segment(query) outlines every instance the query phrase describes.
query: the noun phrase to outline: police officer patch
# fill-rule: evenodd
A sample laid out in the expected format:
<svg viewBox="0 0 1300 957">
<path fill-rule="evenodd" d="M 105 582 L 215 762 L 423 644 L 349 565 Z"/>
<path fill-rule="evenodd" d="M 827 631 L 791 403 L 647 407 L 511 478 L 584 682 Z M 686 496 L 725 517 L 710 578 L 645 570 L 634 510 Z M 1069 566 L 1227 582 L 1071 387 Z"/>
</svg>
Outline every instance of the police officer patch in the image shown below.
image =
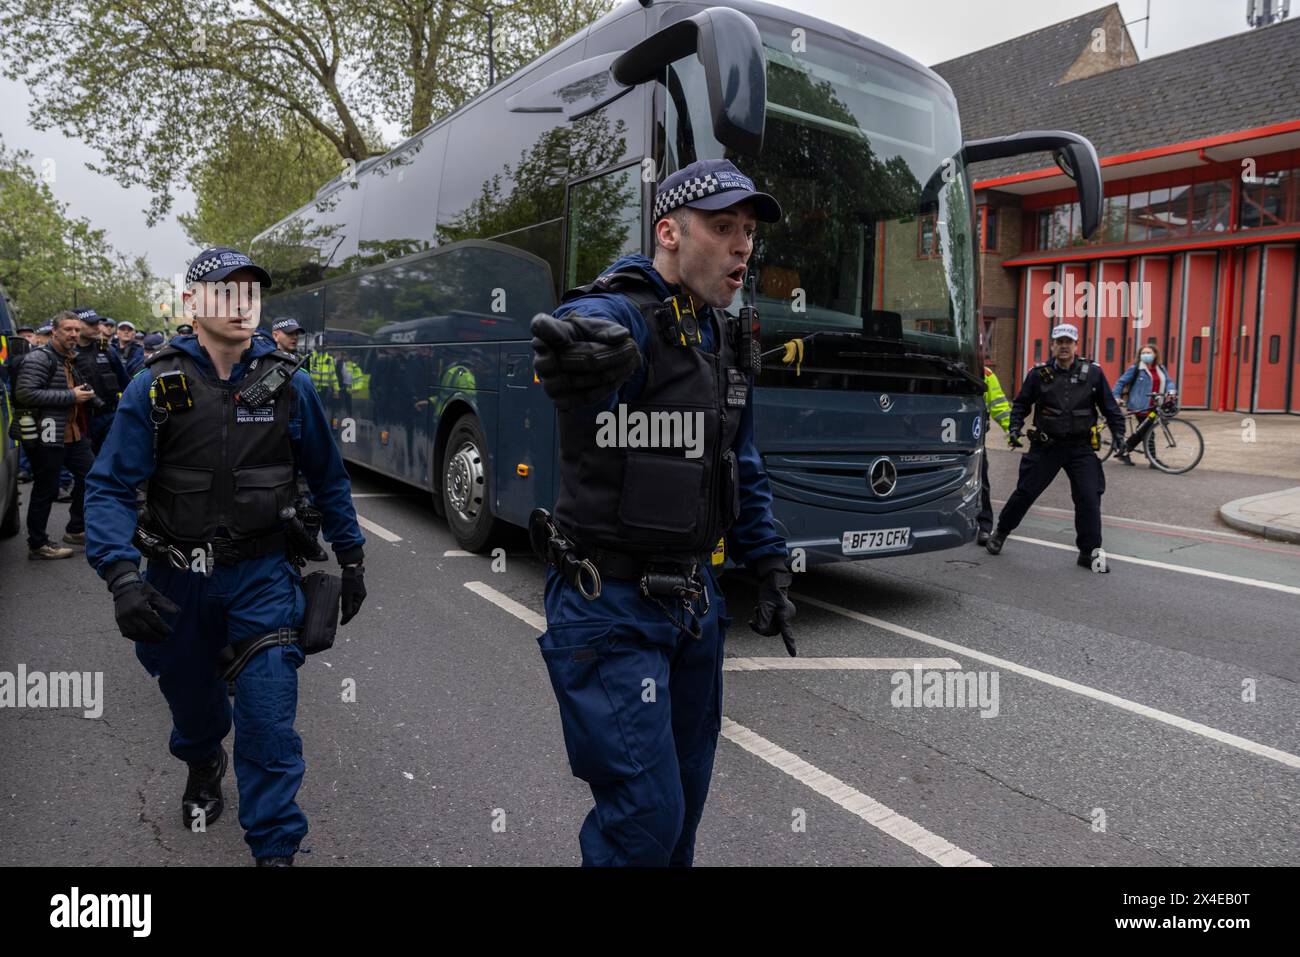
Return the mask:
<svg viewBox="0 0 1300 957">
<path fill-rule="evenodd" d="M 275 421 L 274 405 L 266 405 L 253 408 L 249 408 L 238 404 L 234 407 L 236 424 L 249 423 L 271 423 Z"/>
</svg>

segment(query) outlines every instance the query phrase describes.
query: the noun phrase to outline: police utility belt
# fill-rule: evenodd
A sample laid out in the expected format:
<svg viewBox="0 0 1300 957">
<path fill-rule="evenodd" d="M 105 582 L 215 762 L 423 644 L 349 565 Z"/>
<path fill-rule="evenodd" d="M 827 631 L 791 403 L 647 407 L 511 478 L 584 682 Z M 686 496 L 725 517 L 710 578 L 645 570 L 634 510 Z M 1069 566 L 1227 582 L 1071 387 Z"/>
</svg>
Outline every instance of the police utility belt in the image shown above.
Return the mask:
<svg viewBox="0 0 1300 957">
<path fill-rule="evenodd" d="M 548 510 L 539 507 L 531 513 L 529 523 L 530 542 L 537 557 L 556 569 L 566 581 L 588 600 L 595 600 L 602 593 L 602 578 L 636 582 L 643 597 L 650 599 L 672 599 L 689 606 L 696 601 L 701 601 L 703 614 L 709 610 L 709 593 L 700 569 L 709 562 L 709 556 L 647 558 L 597 549 L 581 549 L 559 529 Z"/>
</svg>

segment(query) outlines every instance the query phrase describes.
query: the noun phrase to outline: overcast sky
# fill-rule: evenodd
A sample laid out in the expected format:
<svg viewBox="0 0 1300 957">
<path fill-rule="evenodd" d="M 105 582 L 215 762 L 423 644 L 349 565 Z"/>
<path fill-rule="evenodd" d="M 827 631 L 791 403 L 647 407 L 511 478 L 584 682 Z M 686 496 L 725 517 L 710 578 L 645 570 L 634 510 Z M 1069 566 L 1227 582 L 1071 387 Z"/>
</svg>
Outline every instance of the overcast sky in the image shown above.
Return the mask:
<svg viewBox="0 0 1300 957">
<path fill-rule="evenodd" d="M 1100 0 L 785 0 L 781 5 L 842 25 L 898 49 L 925 64 L 935 64 L 1106 5 Z M 123 189 L 114 180 L 90 172 L 84 164 L 99 158 L 91 148 L 56 131 L 37 132 L 29 124 L 30 97 L 24 85 L 0 78 L 0 135 L 10 149 L 28 149 L 38 170 L 46 158 L 55 160 L 57 174 L 52 190 L 74 216 L 86 216 L 96 228 L 105 228 L 114 247 L 129 255 L 144 254 L 157 275 L 168 276 L 182 270 L 195 253 L 174 215 L 192 210 L 193 195 L 180 191 L 170 217 L 150 230 L 142 213 L 149 199 L 144 189 Z M 1246 0 L 1150 0 L 1150 46 L 1143 48 L 1145 23 L 1131 23 L 1145 16 L 1149 0 L 1121 0 L 1120 6 L 1142 60 L 1246 30 Z M 399 130 L 384 131 L 395 141 Z"/>
</svg>

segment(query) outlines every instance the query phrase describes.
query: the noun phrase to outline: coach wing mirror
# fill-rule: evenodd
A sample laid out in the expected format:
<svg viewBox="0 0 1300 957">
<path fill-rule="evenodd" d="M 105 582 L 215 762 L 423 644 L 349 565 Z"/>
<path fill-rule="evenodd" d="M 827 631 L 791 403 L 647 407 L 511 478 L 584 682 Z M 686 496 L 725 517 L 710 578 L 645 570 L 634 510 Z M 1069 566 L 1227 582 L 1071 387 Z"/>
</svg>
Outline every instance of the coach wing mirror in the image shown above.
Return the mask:
<svg viewBox="0 0 1300 957">
<path fill-rule="evenodd" d="M 666 66 L 686 56 L 697 55 L 704 69 L 713 133 L 718 142 L 746 155 L 759 155 L 762 146 L 766 108 L 766 71 L 761 38 L 752 20 L 736 10 L 716 6 L 668 26 L 621 53 L 606 54 L 585 60 L 543 79 L 507 99 L 507 108 L 513 112 L 563 112 L 570 121 L 580 118 L 615 100 L 637 85 L 658 78 Z"/>
<path fill-rule="evenodd" d="M 564 113 L 567 120 L 576 120 L 618 99 L 634 87 L 614 80 L 610 67 L 623 53 L 616 52 L 599 55 L 572 65 L 546 77 L 508 98 L 507 107 L 511 112 L 528 113 Z"/>
<path fill-rule="evenodd" d="M 1100 166 L 1094 147 L 1088 139 L 1077 134 L 1061 131 L 1028 131 L 997 138 L 966 142 L 961 150 L 966 164 L 1050 150 L 1059 168 L 1075 182 L 1079 197 L 1083 237 L 1090 238 L 1100 225 L 1103 213 L 1103 190 Z"/>
</svg>

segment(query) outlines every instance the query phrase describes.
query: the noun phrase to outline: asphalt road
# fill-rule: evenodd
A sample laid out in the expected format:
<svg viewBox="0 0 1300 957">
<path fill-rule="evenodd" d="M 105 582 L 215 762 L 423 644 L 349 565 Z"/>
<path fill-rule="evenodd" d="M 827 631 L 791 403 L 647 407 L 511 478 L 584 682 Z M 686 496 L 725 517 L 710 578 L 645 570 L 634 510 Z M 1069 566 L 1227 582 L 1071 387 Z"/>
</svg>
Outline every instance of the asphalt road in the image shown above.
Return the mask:
<svg viewBox="0 0 1300 957">
<path fill-rule="evenodd" d="M 741 575 L 725 580 L 735 625 L 729 638 L 724 732 L 697 850 L 697 864 L 1279 865 L 1300 863 L 1300 548 L 1247 538 L 1217 523 L 1215 511 L 1224 500 L 1292 485 L 1288 480 L 1196 471 L 1180 478 L 1109 463 L 1105 543 L 1115 572 L 1102 577 L 1075 566 L 1068 492 L 1062 476 L 996 559 L 978 548 L 812 569 L 795 581 L 800 659 L 854 659 L 811 670 L 784 670 L 782 644 L 745 629 L 754 590 Z M 358 511 L 367 521 L 367 605 L 330 652 L 310 658 L 300 673 L 299 721 L 309 771 L 299 798 L 312 823 L 300 864 L 570 865 L 579 861 L 577 831 L 591 801 L 568 770 L 556 707 L 536 641 L 543 571 L 519 540 L 508 549 L 503 572 L 488 557 L 462 555 L 424 496 L 364 472 L 355 481 Z M 0 542 L 0 574 L 6 598 L 0 632 L 0 670 L 103 672 L 103 716 L 87 719 L 79 709 L 0 708 L 0 864 L 248 864 L 230 776 L 227 810 L 205 835 L 181 829 L 178 806 L 186 769 L 167 753 L 168 715 L 162 698 L 113 624 L 110 596 L 82 560 L 31 564 L 21 537 Z M 929 670 L 982 674 L 990 696 L 979 706 L 899 707 L 896 674 L 921 657 Z M 1017 457 L 997 450 L 991 458 L 995 499 L 1011 490 Z M 345 679 L 356 681 L 356 702 L 343 701 Z M 67 506 L 56 506 L 51 528 L 61 530 Z"/>
</svg>

